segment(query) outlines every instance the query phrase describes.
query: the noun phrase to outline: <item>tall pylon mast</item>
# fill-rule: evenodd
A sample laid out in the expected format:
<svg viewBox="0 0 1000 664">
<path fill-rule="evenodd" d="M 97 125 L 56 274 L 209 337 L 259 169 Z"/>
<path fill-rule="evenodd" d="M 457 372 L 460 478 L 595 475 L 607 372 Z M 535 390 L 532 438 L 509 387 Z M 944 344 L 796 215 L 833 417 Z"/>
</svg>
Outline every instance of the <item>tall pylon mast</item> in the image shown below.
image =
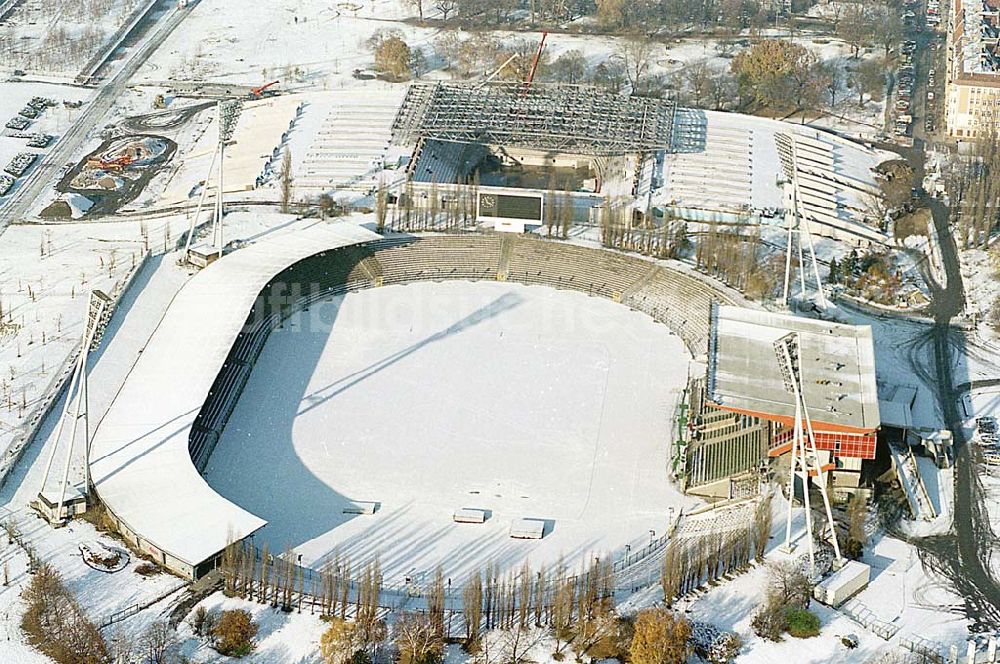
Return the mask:
<svg viewBox="0 0 1000 664">
<path fill-rule="evenodd" d="M 57 523 L 63 521 L 63 508 L 69 483 L 69 474 L 80 422 L 83 421 L 85 459 L 84 457 L 85 480 L 84 491 L 90 493 L 89 459 L 91 436 L 89 416 L 89 400 L 87 358 L 110 301 L 107 295 L 99 291 L 92 291 L 89 299 L 87 316 L 77 358 L 67 391 L 55 437 L 45 468 L 39 493 L 44 493 L 56 454 L 58 450 L 67 421 L 71 422 L 69 438 L 66 447 L 65 463 L 61 481 L 58 488 L 59 498 L 53 521 Z"/>
<path fill-rule="evenodd" d="M 783 301 L 789 304 L 791 281 L 791 267 L 793 236 L 797 238 L 797 247 L 801 296 L 805 299 L 808 295 L 805 274 L 806 269 L 804 253 L 803 236 L 810 255 L 812 270 L 816 283 L 816 290 L 821 308 L 826 309 L 827 303 L 820 275 L 808 216 L 801 213 L 801 193 L 797 165 L 797 152 L 796 143 L 794 138 L 790 141 L 791 159 L 792 166 L 790 175 L 792 190 L 792 197 L 791 214 L 786 213 L 786 228 L 787 236 L 785 269 L 783 291 Z"/>
<path fill-rule="evenodd" d="M 805 512 L 807 544 L 811 568 L 815 571 L 814 532 L 809 490 L 809 476 L 816 476 L 816 484 L 823 501 L 831 541 L 837 562 L 841 561 L 841 554 L 837 538 L 830 500 L 827 491 L 826 470 L 821 466 L 810 415 L 803 395 L 801 373 L 802 364 L 800 339 L 798 332 L 791 332 L 776 340 L 773 345 L 786 391 L 794 397 L 795 411 L 790 459 L 789 494 L 785 538 L 786 550 L 792 550 L 792 520 L 796 478 L 801 479 Z"/>
<path fill-rule="evenodd" d="M 224 206 L 224 185 L 225 147 L 231 142 L 242 108 L 242 101 L 230 99 L 231 100 L 220 101 L 217 106 L 218 136 L 217 152 L 219 165 L 217 173 L 215 212 L 213 223 L 213 240 L 218 256 L 222 256 L 224 244 L 223 228 Z"/>
</svg>

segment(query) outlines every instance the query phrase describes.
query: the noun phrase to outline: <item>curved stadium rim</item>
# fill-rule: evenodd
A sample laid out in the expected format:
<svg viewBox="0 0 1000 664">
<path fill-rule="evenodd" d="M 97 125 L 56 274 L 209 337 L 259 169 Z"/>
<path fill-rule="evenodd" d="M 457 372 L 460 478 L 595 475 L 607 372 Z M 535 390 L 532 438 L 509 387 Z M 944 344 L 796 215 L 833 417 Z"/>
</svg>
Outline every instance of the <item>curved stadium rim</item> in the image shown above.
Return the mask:
<svg viewBox="0 0 1000 664">
<path fill-rule="evenodd" d="M 202 474 L 271 331 L 297 312 L 321 300 L 374 287 L 423 281 L 508 281 L 529 285 L 543 285 L 604 297 L 650 316 L 680 336 L 695 357 L 706 351 L 712 303 L 738 304 L 737 297 L 701 278 L 655 260 L 614 251 L 541 238 L 471 233 L 415 235 L 389 237 L 318 252 L 302 259 L 274 275 L 259 292 L 194 421 L 187 443 L 188 454 L 197 471 Z M 216 565 L 216 560 L 207 560 L 196 566 L 195 579 Z M 638 561 L 622 560 L 624 566 Z"/>
</svg>

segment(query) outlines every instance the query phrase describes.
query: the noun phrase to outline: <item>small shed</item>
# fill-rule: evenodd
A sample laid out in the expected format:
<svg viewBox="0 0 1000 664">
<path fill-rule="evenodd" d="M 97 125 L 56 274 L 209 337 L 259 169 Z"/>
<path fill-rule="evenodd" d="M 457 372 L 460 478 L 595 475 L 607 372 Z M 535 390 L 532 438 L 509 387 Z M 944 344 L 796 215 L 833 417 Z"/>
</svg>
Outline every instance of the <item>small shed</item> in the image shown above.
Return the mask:
<svg viewBox="0 0 1000 664">
<path fill-rule="evenodd" d="M 538 519 L 523 518 L 512 521 L 510 532 L 510 537 L 517 539 L 543 539 L 545 531 L 545 521 Z"/>
<path fill-rule="evenodd" d="M 62 515 L 57 513 L 60 500 L 60 491 L 52 489 L 41 492 L 35 504 L 38 510 L 49 523 L 58 524 L 79 514 L 86 512 L 87 508 L 87 497 L 80 486 L 67 487 L 63 501 Z"/>
<path fill-rule="evenodd" d="M 484 523 L 486 520 L 486 511 L 482 509 L 472 508 L 460 508 L 455 511 L 453 515 L 453 521 L 457 523 Z"/>
<path fill-rule="evenodd" d="M 218 258 L 218 249 L 212 245 L 206 244 L 200 244 L 189 248 L 187 258 L 188 262 L 193 265 L 200 268 L 206 267 Z"/>
</svg>

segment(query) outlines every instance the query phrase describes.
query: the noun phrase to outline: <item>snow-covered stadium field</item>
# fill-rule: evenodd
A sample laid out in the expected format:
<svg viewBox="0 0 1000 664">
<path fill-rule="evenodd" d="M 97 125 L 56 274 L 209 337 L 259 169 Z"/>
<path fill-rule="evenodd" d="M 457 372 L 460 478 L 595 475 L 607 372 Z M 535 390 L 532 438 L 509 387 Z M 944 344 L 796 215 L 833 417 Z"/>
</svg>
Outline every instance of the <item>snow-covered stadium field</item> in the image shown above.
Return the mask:
<svg viewBox="0 0 1000 664">
<path fill-rule="evenodd" d="M 378 553 L 388 580 L 420 576 L 442 563 L 448 576 L 458 577 L 490 561 L 509 567 L 529 558 L 533 565 L 578 561 L 581 556 L 640 546 L 667 527 L 670 511 L 693 503 L 668 484 L 667 465 L 675 405 L 686 382 L 689 357 L 680 339 L 647 317 L 604 299 L 543 287 L 487 282 L 444 282 L 385 287 L 339 297 L 301 313 L 271 334 L 205 474 L 216 491 L 271 522 L 255 539 L 279 550 L 292 545 L 307 565 L 318 566 L 338 549 L 356 565 Z M 523 517 L 546 520 L 545 537 L 540 542 L 508 538 L 511 520 Z M 492 512 L 484 525 L 452 523 L 452 512 L 466 506 Z M 373 516 L 352 516 L 341 513 L 348 501 L 377 501 L 381 507 Z"/>
</svg>

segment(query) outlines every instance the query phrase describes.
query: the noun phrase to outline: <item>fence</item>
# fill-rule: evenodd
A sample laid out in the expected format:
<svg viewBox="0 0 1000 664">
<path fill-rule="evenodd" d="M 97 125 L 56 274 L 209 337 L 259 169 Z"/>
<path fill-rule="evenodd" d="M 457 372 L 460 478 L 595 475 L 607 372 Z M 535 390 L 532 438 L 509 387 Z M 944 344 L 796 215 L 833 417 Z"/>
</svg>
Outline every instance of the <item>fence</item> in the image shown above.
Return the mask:
<svg viewBox="0 0 1000 664">
<path fill-rule="evenodd" d="M 930 641 L 921 637 L 912 635 L 900 637 L 899 646 L 921 657 L 923 662 L 930 664 L 944 664 L 946 660 L 944 655 L 938 650 L 937 645 Z"/>
<path fill-rule="evenodd" d="M 884 640 L 888 641 L 899 632 L 899 626 L 879 619 L 876 615 L 863 604 L 855 600 L 844 605 L 840 610 L 843 614 L 864 627 Z"/>
<path fill-rule="evenodd" d="M 139 613 L 143 607 L 139 604 L 134 604 L 114 612 L 106 616 L 99 624 L 99 629 L 102 629 Z"/>
<path fill-rule="evenodd" d="M 103 629 L 109 626 L 122 621 L 130 617 L 135 615 L 161 601 L 173 594 L 186 589 L 188 585 L 180 585 L 170 589 L 155 597 L 143 603 L 138 603 L 126 606 L 107 615 L 102 619 L 98 626 L 99 629 Z"/>
<path fill-rule="evenodd" d="M 292 562 L 280 556 L 268 555 L 266 567 L 263 551 L 255 546 L 245 544 L 228 569 L 236 587 L 250 596 L 277 604 L 290 604 L 296 607 L 340 606 L 345 615 L 351 615 L 351 607 L 361 602 L 365 592 L 363 585 L 337 564 L 324 570 L 318 570 Z M 627 548 L 625 555 L 614 561 L 605 561 L 603 569 L 598 558 L 589 569 L 580 574 L 551 576 L 543 579 L 540 572 L 532 572 L 532 578 L 525 579 L 520 572 L 506 578 L 493 580 L 494 587 L 518 596 L 513 605 L 520 611 L 520 602 L 526 598 L 528 610 L 537 610 L 536 605 L 547 611 L 555 602 L 556 589 L 568 583 L 580 590 L 597 584 L 608 597 L 622 590 L 630 593 L 660 582 L 662 561 L 682 517 L 678 515 L 672 519 L 665 533 L 634 553 Z M 417 611 L 428 610 L 434 590 L 434 582 L 424 582 L 429 573 L 389 584 L 377 582 L 377 603 L 382 611 L 393 612 L 406 608 Z M 736 564 L 739 554 L 726 543 L 736 542 L 731 536 L 709 533 L 704 550 L 711 560 L 711 546 L 718 548 L 716 564 L 706 563 L 704 569 L 715 569 L 719 574 L 708 573 L 708 581 L 744 568 L 754 556 L 751 541 L 747 538 L 744 549 L 749 559 Z M 448 578 L 443 586 L 443 607 L 446 612 L 461 613 L 463 609 L 462 594 Z M 690 590 L 706 581 L 692 569 L 686 572 L 683 585 Z M 754 518 L 748 518 L 743 529 L 753 528 Z M 525 597 L 522 590 L 527 584 L 532 590 Z M 756 514 L 755 510 L 746 512 L 751 517 Z M 692 538 L 684 540 L 690 545 Z"/>
</svg>

